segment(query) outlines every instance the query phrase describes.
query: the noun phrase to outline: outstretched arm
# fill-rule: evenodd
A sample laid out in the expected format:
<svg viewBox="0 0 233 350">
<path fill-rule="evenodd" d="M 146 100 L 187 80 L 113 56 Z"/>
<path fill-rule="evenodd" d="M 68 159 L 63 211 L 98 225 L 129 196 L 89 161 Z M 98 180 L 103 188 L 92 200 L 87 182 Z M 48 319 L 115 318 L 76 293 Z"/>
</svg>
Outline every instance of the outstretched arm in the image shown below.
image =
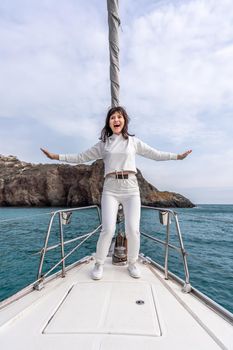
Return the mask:
<svg viewBox="0 0 233 350">
<path fill-rule="evenodd" d="M 58 160 L 64 162 L 79 164 L 87 162 L 98 159 L 102 159 L 103 157 L 103 143 L 104 142 L 100 141 L 92 147 L 85 151 L 81 153 L 75 154 L 56 154 L 52 153 L 45 149 L 41 148 L 41 150 L 48 158 Z"/>
<path fill-rule="evenodd" d="M 178 154 L 177 156 L 177 160 L 182 160 L 188 156 L 192 151 L 193 150 L 189 150 L 181 154 Z"/>
<path fill-rule="evenodd" d="M 182 160 L 188 156 L 192 151 L 193 150 L 189 150 L 181 154 L 172 153 L 168 152 L 163 152 L 153 148 L 148 145 L 137 138 L 135 137 L 133 138 L 134 142 L 137 155 L 138 154 L 150 159 L 161 161 L 166 160 Z"/>
<path fill-rule="evenodd" d="M 45 149 L 41 148 L 40 148 L 43 153 L 49 158 L 55 160 L 59 160 L 59 155 L 57 154 L 52 153 Z"/>
</svg>

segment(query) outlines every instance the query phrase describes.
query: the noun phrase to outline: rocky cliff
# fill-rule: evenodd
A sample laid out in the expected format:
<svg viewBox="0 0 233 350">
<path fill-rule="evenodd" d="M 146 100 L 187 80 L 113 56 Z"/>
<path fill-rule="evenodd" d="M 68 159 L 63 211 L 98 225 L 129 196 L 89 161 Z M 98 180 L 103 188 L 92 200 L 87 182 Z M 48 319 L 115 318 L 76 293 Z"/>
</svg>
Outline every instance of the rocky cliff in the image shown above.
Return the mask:
<svg viewBox="0 0 233 350">
<path fill-rule="evenodd" d="M 66 206 L 70 207 L 100 204 L 100 200 L 103 183 L 103 162 L 99 160 L 90 165 L 78 165 L 74 166 L 61 164 L 34 164 L 23 162 L 12 156 L 5 157 L 0 155 L 0 206 Z M 187 199 L 180 194 L 169 192 L 161 192 L 145 180 L 139 170 L 137 176 L 141 194 L 142 204 L 157 207 L 193 207 L 194 205 Z"/>
</svg>

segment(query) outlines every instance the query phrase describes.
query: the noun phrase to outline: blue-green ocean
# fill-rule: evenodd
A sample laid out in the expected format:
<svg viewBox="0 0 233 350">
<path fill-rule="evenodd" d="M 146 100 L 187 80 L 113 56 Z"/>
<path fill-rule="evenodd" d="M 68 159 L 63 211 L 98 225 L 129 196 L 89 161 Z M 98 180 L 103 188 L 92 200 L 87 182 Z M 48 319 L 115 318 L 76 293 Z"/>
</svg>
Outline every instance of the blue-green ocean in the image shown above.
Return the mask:
<svg viewBox="0 0 233 350">
<path fill-rule="evenodd" d="M 179 220 L 185 248 L 188 254 L 188 262 L 191 284 L 205 294 L 233 313 L 233 205 L 199 205 L 191 209 L 173 209 L 179 214 Z M 40 255 L 35 253 L 41 250 L 47 230 L 51 212 L 59 208 L 0 208 L 0 301 L 12 295 L 24 287 L 36 280 Z M 93 230 L 99 225 L 97 209 L 86 209 L 73 214 L 71 224 L 63 226 L 65 241 Z M 141 226 L 142 231 L 160 239 L 165 239 L 166 227 L 160 224 L 158 218 L 158 211 L 142 209 Z M 164 260 L 164 246 L 153 243 L 146 238 L 141 237 L 141 252 L 162 264 Z M 98 234 L 96 234 L 69 258 L 67 263 L 71 263 L 79 258 L 94 252 Z M 176 250 L 170 249 L 169 256 L 169 269 L 184 279 L 182 259 Z M 46 254 L 44 272 L 60 257 L 60 247 L 55 250 Z M 52 230 L 49 245 L 52 245 L 59 242 L 59 223 L 56 219 Z M 174 220 L 171 222 L 171 243 L 178 245 Z M 78 243 L 72 243 L 65 248 L 66 253 Z"/>
</svg>

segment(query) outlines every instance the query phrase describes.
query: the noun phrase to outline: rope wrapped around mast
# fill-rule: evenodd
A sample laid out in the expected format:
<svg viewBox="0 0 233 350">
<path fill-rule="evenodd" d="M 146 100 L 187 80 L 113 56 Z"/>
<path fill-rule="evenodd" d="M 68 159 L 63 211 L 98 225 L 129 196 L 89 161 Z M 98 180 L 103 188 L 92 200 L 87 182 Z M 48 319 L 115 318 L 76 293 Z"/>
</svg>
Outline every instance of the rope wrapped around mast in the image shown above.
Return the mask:
<svg viewBox="0 0 233 350">
<path fill-rule="evenodd" d="M 109 40 L 110 62 L 110 72 L 111 94 L 111 103 L 112 107 L 119 106 L 119 92 L 120 88 L 119 81 L 119 40 L 118 29 L 120 25 L 119 11 L 118 0 L 107 0 L 108 15 L 109 35 Z"/>
</svg>

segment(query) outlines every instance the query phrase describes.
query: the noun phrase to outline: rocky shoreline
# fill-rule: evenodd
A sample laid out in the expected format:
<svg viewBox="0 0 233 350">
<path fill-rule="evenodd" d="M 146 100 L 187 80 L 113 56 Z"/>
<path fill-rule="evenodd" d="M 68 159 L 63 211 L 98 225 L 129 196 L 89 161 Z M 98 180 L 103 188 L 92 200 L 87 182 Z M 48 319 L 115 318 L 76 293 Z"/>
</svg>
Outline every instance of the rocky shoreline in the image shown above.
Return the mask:
<svg viewBox="0 0 233 350">
<path fill-rule="evenodd" d="M 100 205 L 100 201 L 103 184 L 104 165 L 102 161 L 98 160 L 90 165 L 86 165 L 50 164 L 33 164 L 21 161 L 14 156 L 7 156 L 0 155 L 0 206 L 35 206 L 39 207 L 48 206 L 60 206 L 71 207 L 86 206 L 95 204 Z M 142 204 L 155 207 L 193 207 L 195 206 L 191 201 L 180 194 L 166 191 L 162 192 L 147 182 L 143 177 L 139 169 L 137 175 L 141 196 Z"/>
</svg>

